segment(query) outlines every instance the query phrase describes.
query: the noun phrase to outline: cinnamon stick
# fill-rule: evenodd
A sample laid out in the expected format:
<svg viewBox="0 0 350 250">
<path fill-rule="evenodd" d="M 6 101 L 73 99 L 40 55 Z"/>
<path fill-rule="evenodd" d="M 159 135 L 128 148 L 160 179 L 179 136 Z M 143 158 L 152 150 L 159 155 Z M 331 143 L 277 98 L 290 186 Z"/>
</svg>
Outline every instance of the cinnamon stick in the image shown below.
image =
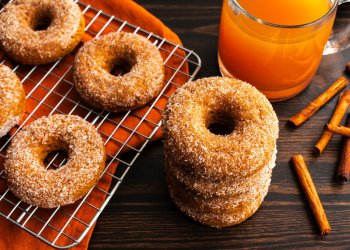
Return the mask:
<svg viewBox="0 0 350 250">
<path fill-rule="evenodd" d="M 340 95 L 339 100 L 334 111 L 329 123 L 330 124 L 338 126 L 340 123 L 348 108 L 350 104 L 350 91 L 349 89 L 345 91 Z M 314 147 L 317 154 L 321 154 L 327 146 L 333 135 L 334 134 L 327 129 L 326 129 L 319 140 Z"/>
<path fill-rule="evenodd" d="M 307 120 L 313 115 L 325 104 L 332 98 L 341 90 L 348 84 L 348 80 L 343 77 L 341 77 L 333 83 L 328 89 L 309 104 L 297 114 L 290 118 L 289 120 L 294 126 L 298 126 L 305 122 Z"/>
<path fill-rule="evenodd" d="M 291 159 L 293 164 L 299 180 L 307 199 L 322 235 L 330 233 L 331 229 L 326 215 L 313 182 L 302 155 L 294 155 Z"/>
<path fill-rule="evenodd" d="M 348 74 L 350 74 L 350 62 L 348 62 L 345 69 Z"/>
<path fill-rule="evenodd" d="M 326 126 L 327 130 L 331 132 L 332 133 L 342 135 L 348 137 L 350 137 L 350 127 L 340 126 L 333 125 L 331 124 L 327 124 Z"/>
<path fill-rule="evenodd" d="M 348 180 L 350 172 L 350 139 L 349 137 L 345 137 L 343 141 L 342 152 L 340 161 L 337 172 L 337 180 L 340 181 L 344 182 Z M 348 127 L 350 127 L 350 115 L 348 115 L 346 125 Z"/>
</svg>

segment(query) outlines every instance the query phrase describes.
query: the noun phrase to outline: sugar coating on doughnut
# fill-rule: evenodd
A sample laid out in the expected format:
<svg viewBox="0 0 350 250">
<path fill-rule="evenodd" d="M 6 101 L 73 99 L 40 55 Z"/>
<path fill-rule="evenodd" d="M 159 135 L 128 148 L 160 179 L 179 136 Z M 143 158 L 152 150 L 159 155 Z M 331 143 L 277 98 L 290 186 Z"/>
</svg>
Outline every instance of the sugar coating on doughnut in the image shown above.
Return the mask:
<svg viewBox="0 0 350 250">
<path fill-rule="evenodd" d="M 4 65 L 0 65 L 0 137 L 1 137 L 8 133 L 10 129 L 18 123 L 24 112 L 25 108 L 25 95 L 23 87 L 19 79 L 15 73 L 11 69 Z"/>
<path fill-rule="evenodd" d="M 219 77 L 210 77 L 187 83 L 176 91 L 170 98 L 163 116 L 163 132 L 165 153 L 170 157 L 177 160 L 186 171 L 195 173 L 204 177 L 219 181 L 223 178 L 231 178 L 244 177 L 266 166 L 274 153 L 278 136 L 278 119 L 271 105 L 265 96 L 250 84 L 235 79 Z M 229 135 L 218 135 L 211 133 L 207 127 L 211 117 L 219 114 L 232 122 L 234 129 Z"/>
<path fill-rule="evenodd" d="M 5 122 L 5 123 L 0 126 L 0 137 L 2 137 L 6 135 L 15 125 L 19 123 L 21 116 L 14 116 L 16 117 L 8 118 Z"/>
<path fill-rule="evenodd" d="M 266 189 L 269 185 L 270 181 L 270 176 L 264 180 L 263 186 L 253 188 L 246 193 L 230 196 L 223 196 L 212 198 L 206 198 L 199 195 L 195 195 L 191 192 L 190 192 L 185 188 L 179 185 L 179 184 L 175 179 L 167 178 L 167 181 L 170 192 L 172 192 L 174 197 L 183 204 L 199 212 L 206 213 L 236 213 L 237 207 L 243 202 L 254 202 L 258 194 L 260 196 L 261 191 Z"/>
<path fill-rule="evenodd" d="M 227 180 L 223 179 L 220 181 L 214 181 L 211 179 L 206 179 L 200 176 L 195 175 L 195 173 L 189 173 L 183 172 L 181 167 L 181 163 L 177 163 L 170 159 L 166 158 L 166 162 L 165 166 L 166 170 L 166 174 L 171 178 L 179 182 L 184 186 L 185 186 L 189 193 L 194 193 L 193 197 L 194 196 L 199 195 L 205 198 L 236 196 L 239 194 L 243 194 L 252 193 L 258 187 L 263 186 L 267 179 L 271 177 L 272 171 L 276 164 L 275 164 L 277 152 L 276 148 L 271 158 L 269 163 L 262 169 L 249 176 L 237 178 L 236 180 Z M 223 202 L 230 202 L 230 199 L 227 199 Z"/>
<path fill-rule="evenodd" d="M 73 203 L 87 193 L 97 182 L 104 168 L 105 158 L 105 148 L 101 137 L 92 124 L 77 116 L 69 115 L 51 115 L 53 116 L 43 117 L 33 122 L 20 131 L 13 139 L 10 146 L 7 151 L 4 167 L 6 172 L 8 185 L 13 193 L 20 199 L 29 204 L 45 208 L 51 208 L 65 205 Z M 43 162 L 48 153 L 57 150 L 64 150 L 68 155 L 68 161 L 60 168 L 46 170 Z"/>
<path fill-rule="evenodd" d="M 76 56 L 74 64 L 74 75 L 75 87 L 82 98 L 95 107 L 115 112 L 123 111 L 137 108 L 143 106 L 152 100 L 159 93 L 163 86 L 164 74 L 163 60 L 160 53 L 155 45 L 142 36 L 131 33 L 119 32 L 121 33 L 111 33 L 91 40 L 85 44 L 79 51 Z M 115 65 L 128 63 L 131 67 L 130 71 L 123 75 L 117 76 L 110 73 Z"/>
<path fill-rule="evenodd" d="M 1 47 L 9 57 L 24 64 L 43 64 L 55 61 L 72 51 L 79 42 L 84 32 L 85 22 L 79 7 L 74 1 L 70 0 L 14 0 L 13 2 L 6 5 L 0 15 L 0 41 Z M 51 20 L 50 26 L 44 30 L 34 30 L 34 27 L 40 18 L 46 17 Z"/>
<path fill-rule="evenodd" d="M 219 212 L 221 213 L 213 212 L 205 212 L 199 211 L 192 207 L 189 207 L 187 204 L 175 199 L 171 196 L 173 201 L 181 211 L 190 217 L 194 220 L 202 224 L 210 226 L 219 228 L 231 226 L 238 224 L 249 218 L 251 216 L 257 211 L 264 199 L 268 191 L 266 188 L 263 195 L 258 195 L 253 201 L 247 202 L 242 202 L 237 208 L 235 212 L 229 211 L 231 212 Z"/>
<path fill-rule="evenodd" d="M 173 192 L 172 196 L 193 209 L 195 209 L 199 212 L 215 212 L 220 213 L 224 212 L 233 211 L 237 206 L 243 202 L 247 202 L 249 201 L 253 202 L 258 195 L 263 198 L 266 194 L 265 192 L 268 188 L 271 180 L 272 170 L 275 165 L 276 155 L 274 154 L 269 163 L 265 168 L 267 173 L 262 176 L 258 176 L 260 181 L 252 183 L 249 178 L 242 178 L 242 182 L 241 184 L 245 185 L 243 182 L 247 182 L 248 184 L 245 188 L 244 192 L 237 193 L 233 193 L 217 195 L 215 194 L 211 196 L 202 196 L 203 190 L 195 190 L 191 189 L 191 183 L 188 187 L 186 184 L 182 183 L 171 174 L 171 172 L 166 172 L 167 181 L 169 188 Z M 221 188 L 224 188 L 224 185 L 220 185 Z M 237 187 L 238 185 L 234 185 Z"/>
<path fill-rule="evenodd" d="M 271 176 L 269 176 L 261 187 L 254 187 L 257 191 L 250 195 L 243 194 L 238 197 L 236 197 L 234 202 L 228 197 L 224 197 L 220 200 L 217 200 L 218 204 L 212 203 L 208 203 L 206 199 L 202 199 L 194 200 L 185 195 L 186 190 L 179 190 L 173 186 L 168 184 L 169 193 L 172 200 L 181 211 L 194 220 L 205 225 L 221 228 L 238 224 L 242 222 L 251 216 L 257 211 L 267 194 L 271 180 Z"/>
</svg>

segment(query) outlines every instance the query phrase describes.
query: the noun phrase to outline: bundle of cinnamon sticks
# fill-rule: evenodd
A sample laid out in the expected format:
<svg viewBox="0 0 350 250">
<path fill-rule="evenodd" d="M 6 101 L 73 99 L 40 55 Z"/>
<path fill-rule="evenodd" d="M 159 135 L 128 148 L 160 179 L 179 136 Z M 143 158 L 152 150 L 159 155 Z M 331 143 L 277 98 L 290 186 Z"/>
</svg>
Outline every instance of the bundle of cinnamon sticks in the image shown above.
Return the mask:
<svg viewBox="0 0 350 250">
<path fill-rule="evenodd" d="M 345 127 L 340 125 L 340 124 L 348 109 L 350 105 L 350 88 L 340 94 L 339 99 L 329 123 L 325 125 L 325 129 L 323 134 L 316 144 L 314 148 L 316 154 L 319 155 L 324 152 L 324 151 L 334 134 L 340 134 L 346 137 L 344 141 L 341 160 L 338 168 L 337 179 L 341 181 L 347 181 L 349 176 L 350 170 L 350 140 L 348 137 L 350 137 L 350 117 Z M 341 77 L 336 81 L 323 93 L 298 113 L 289 119 L 289 122 L 295 126 L 299 126 L 309 119 L 313 115 L 334 96 L 347 86 L 348 81 L 345 77 Z M 350 70 L 350 64 L 348 64 L 346 68 Z"/>
<path fill-rule="evenodd" d="M 339 134 L 344 136 L 344 139 L 341 158 L 337 173 L 337 179 L 343 182 L 348 180 L 350 172 L 350 114 L 344 127 L 340 125 L 350 105 L 350 89 L 347 89 L 340 94 L 338 102 L 328 124 L 326 124 L 323 134 L 314 147 L 315 154 L 319 155 L 324 151 L 334 134 Z M 301 184 L 321 232 L 321 234 L 328 234 L 331 229 L 325 213 L 309 172 L 303 159 L 302 155 L 294 155 L 291 159 Z M 289 122 L 296 127 L 301 125 L 312 116 L 323 106 L 343 89 L 347 86 L 348 80 L 344 77 L 340 77 L 323 93 L 309 104 L 297 114 L 290 118 Z M 350 75 L 350 63 L 347 63 L 346 70 Z"/>
</svg>

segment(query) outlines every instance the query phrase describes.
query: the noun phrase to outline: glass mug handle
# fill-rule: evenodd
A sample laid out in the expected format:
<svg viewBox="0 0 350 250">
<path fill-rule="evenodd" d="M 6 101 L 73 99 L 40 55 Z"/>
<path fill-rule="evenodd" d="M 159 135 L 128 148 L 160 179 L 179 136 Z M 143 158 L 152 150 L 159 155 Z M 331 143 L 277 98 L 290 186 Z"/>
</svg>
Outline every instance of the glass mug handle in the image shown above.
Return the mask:
<svg viewBox="0 0 350 250">
<path fill-rule="evenodd" d="M 325 46 L 325 48 L 323 52 L 323 55 L 333 54 L 343 50 L 349 47 L 350 45 L 350 19 L 349 17 L 349 22 L 345 23 L 340 21 L 340 20 L 335 19 L 331 36 L 330 37 Z M 340 5 L 346 3 L 350 3 L 350 0 L 340 0 L 338 5 Z"/>
</svg>

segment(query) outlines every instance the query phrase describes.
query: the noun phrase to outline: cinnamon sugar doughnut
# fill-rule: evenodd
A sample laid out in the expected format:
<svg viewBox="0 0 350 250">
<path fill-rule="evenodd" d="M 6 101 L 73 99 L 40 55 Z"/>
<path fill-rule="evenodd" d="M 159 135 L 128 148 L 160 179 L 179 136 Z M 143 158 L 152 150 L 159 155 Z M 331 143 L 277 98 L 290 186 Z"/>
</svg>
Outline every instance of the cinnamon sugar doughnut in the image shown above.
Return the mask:
<svg viewBox="0 0 350 250">
<path fill-rule="evenodd" d="M 152 43 L 145 38 L 136 34 L 120 32 L 121 33 L 111 33 L 92 40 L 86 43 L 79 51 L 76 56 L 74 66 L 74 75 L 75 87 L 82 98 L 95 107 L 115 112 L 123 111 L 137 108 L 143 106 L 152 100 L 160 91 L 163 85 L 164 77 L 164 72 L 163 61 L 159 51 Z M 129 72 L 120 76 L 116 76 L 110 73 L 115 66 L 121 64 L 128 64 L 131 68 Z"/>
<path fill-rule="evenodd" d="M 177 180 L 168 175 L 166 180 L 169 188 L 169 192 L 173 198 L 189 207 L 194 208 L 205 213 L 230 213 L 228 212 L 235 213 L 239 205 L 244 202 L 248 204 L 253 203 L 258 195 L 259 197 L 263 194 L 266 193 L 270 183 L 271 177 L 271 169 L 269 175 L 261 182 L 260 186 L 252 186 L 247 192 L 233 195 L 216 196 L 208 197 L 204 197 L 197 193 L 189 189 Z"/>
<path fill-rule="evenodd" d="M 275 166 L 276 156 L 277 150 L 275 150 L 273 155 L 266 167 L 262 169 L 248 177 L 244 178 L 239 178 L 235 180 L 228 180 L 222 179 L 221 181 L 217 181 L 210 179 L 206 179 L 202 177 L 195 175 L 195 173 L 188 173 L 183 171 L 180 164 L 176 165 L 175 161 L 170 159 L 168 160 L 166 159 L 165 169 L 166 173 L 170 176 L 176 181 L 185 187 L 190 193 L 194 193 L 201 196 L 205 198 L 219 197 L 226 196 L 234 196 L 251 192 L 256 187 L 261 187 L 271 175 L 272 171 Z"/>
<path fill-rule="evenodd" d="M 79 42 L 84 32 L 85 23 L 84 18 L 77 4 L 70 0 L 14 0 L 13 2 L 6 5 L 0 15 L 0 41 L 1 47 L 9 57 L 24 64 L 44 64 L 53 62 L 71 52 Z"/>
<path fill-rule="evenodd" d="M 166 154 L 181 163 L 181 167 L 202 176 L 220 180 L 224 178 L 240 178 L 246 176 L 260 169 L 268 164 L 274 152 L 278 135 L 278 119 L 272 107 L 267 98 L 251 85 L 235 79 L 219 77 L 210 77 L 191 82 L 178 89 L 170 98 L 163 116 L 164 146 Z M 224 136 L 211 133 L 208 128 L 211 124 L 222 121 L 233 128 L 232 132 Z"/>
<path fill-rule="evenodd" d="M 96 183 L 104 168 L 105 158 L 105 148 L 101 137 L 94 127 L 89 123 L 78 116 L 68 115 L 53 115 L 46 117 L 40 118 L 24 128 L 13 139 L 7 153 L 4 166 L 6 172 L 8 185 L 12 192 L 20 199 L 29 204 L 45 208 L 51 208 L 65 205 L 73 203 L 85 195 Z M 48 153 L 57 150 L 64 150 L 68 155 L 68 160 L 66 164 L 59 168 L 46 170 L 43 162 Z"/>
<path fill-rule="evenodd" d="M 19 79 L 15 73 L 11 69 L 4 65 L 0 65 L 0 137 L 1 137 L 8 133 L 10 129 L 18 123 L 22 116 L 24 112 L 25 108 L 25 93 L 22 85 Z"/>
<path fill-rule="evenodd" d="M 194 220 L 200 223 L 208 226 L 220 228 L 235 225 L 241 223 L 253 215 L 257 211 L 266 195 L 268 190 L 265 190 L 265 193 L 262 194 L 255 197 L 252 202 L 243 202 L 236 207 L 233 211 L 225 212 L 204 212 L 201 210 L 194 207 L 189 206 L 187 202 L 181 201 L 172 196 L 174 194 L 169 187 L 169 192 L 171 197 L 173 201 L 180 210 Z"/>
</svg>

